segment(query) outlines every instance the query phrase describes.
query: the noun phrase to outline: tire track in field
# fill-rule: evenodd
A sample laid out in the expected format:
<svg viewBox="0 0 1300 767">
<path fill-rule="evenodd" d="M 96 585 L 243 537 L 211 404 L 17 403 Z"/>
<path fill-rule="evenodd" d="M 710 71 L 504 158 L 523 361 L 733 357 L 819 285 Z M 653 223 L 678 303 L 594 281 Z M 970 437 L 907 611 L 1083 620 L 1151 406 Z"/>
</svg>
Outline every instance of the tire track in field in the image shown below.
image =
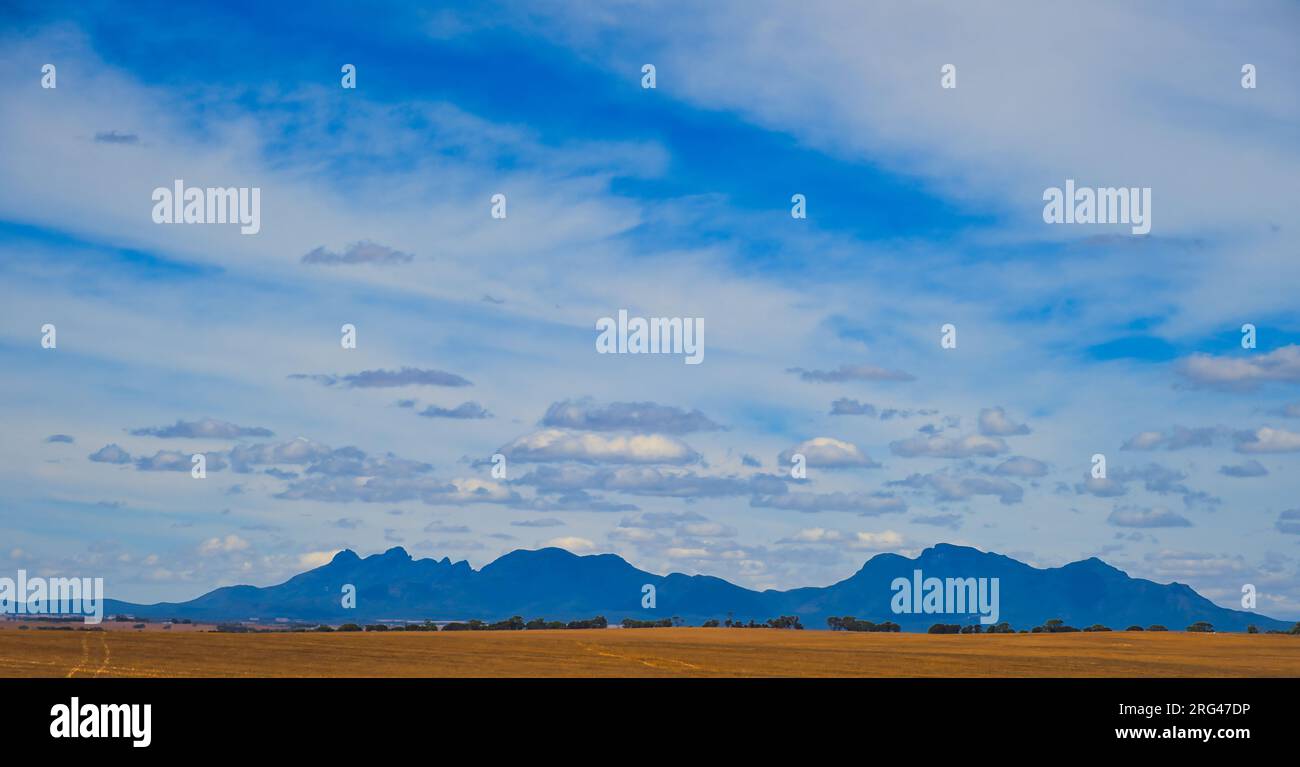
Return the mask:
<svg viewBox="0 0 1300 767">
<path fill-rule="evenodd" d="M 99 632 L 99 636 L 103 652 L 103 659 L 99 666 L 94 673 L 95 678 L 99 676 L 107 671 L 111 657 L 111 653 L 107 641 L 107 632 Z"/>
<path fill-rule="evenodd" d="M 0 669 L 17 668 L 21 666 L 30 667 L 52 668 L 55 675 L 64 668 L 56 661 L 36 660 L 6 656 L 0 656 Z M 7 677 L 13 675 L 4 675 Z"/>
<path fill-rule="evenodd" d="M 82 639 L 82 657 L 80 662 L 69 670 L 65 678 L 72 678 L 77 672 L 82 670 L 89 662 L 90 651 L 89 646 L 89 638 L 83 634 Z"/>
<path fill-rule="evenodd" d="M 633 656 L 615 653 L 607 649 L 603 649 L 594 645 L 579 643 L 582 648 L 601 656 L 639 663 L 647 667 L 658 670 L 672 670 L 672 666 L 666 664 L 672 664 L 692 670 L 701 671 L 707 671 L 700 666 L 683 661 L 663 658 L 652 658 L 659 663 Z"/>
</svg>

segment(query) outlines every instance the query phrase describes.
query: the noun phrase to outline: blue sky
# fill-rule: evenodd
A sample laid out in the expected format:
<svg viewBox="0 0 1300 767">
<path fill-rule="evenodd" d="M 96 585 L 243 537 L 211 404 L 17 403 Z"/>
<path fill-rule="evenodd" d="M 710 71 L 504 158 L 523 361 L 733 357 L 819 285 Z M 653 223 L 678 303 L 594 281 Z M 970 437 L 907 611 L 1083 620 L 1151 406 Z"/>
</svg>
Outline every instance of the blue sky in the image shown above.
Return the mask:
<svg viewBox="0 0 1300 767">
<path fill-rule="evenodd" d="M 712 573 L 754 588 L 830 584 L 879 551 L 915 552 L 940 540 L 975 545 L 1046 567 L 1097 555 L 1139 577 L 1187 583 L 1229 607 L 1254 583 L 1262 613 L 1300 618 L 1300 319 L 1292 207 L 1300 175 L 1294 5 L 1257 2 L 1249 7 L 1004 4 L 709 3 L 688 9 L 633 2 L 608 4 L 524 3 L 269 9 L 263 4 L 137 5 L 22 6 L 1 27 L 0 341 L 5 435 L 0 453 L 0 567 L 105 576 L 113 596 L 135 600 L 188 598 L 220 584 L 276 582 L 349 546 L 365 554 L 395 545 L 480 566 L 512 548 L 560 545 L 580 553 L 613 552 L 648 570 Z M 181 178 L 191 185 L 260 187 L 262 230 L 153 224 L 151 191 Z M 1151 187 L 1153 230 L 1138 238 L 1123 225 L 1047 226 L 1041 194 L 1071 178 L 1081 185 Z M 596 354 L 594 322 L 622 309 L 648 317 L 704 317 L 706 359 Z M 165 468 L 196 451 L 210 456 L 207 480 Z M 808 479 L 793 482 L 782 456 L 808 454 Z M 1107 455 L 1109 480 L 1086 481 L 1094 453 Z M 940 89 L 940 66 L 957 66 L 957 89 Z M 508 195 L 507 219 L 488 215 L 494 193 Z M 357 326 L 357 349 L 339 347 L 342 324 Z M 939 347 L 944 323 L 958 327 L 957 349 Z M 789 216 L 794 193 L 807 196 L 807 220 Z M 1257 348 L 1240 348 L 1242 324 L 1257 326 Z M 57 325 L 57 349 L 40 347 L 43 324 Z M 357 66 L 357 88 L 340 88 L 342 65 Z M 507 455 L 507 478 L 492 478 L 489 458 Z M 57 65 L 58 88 L 40 87 L 45 63 Z M 1257 67 L 1258 88 L 1240 87 L 1244 63 Z M 657 88 L 640 87 L 645 63 L 656 65 Z M 355 263 L 303 259 L 319 249 Z"/>
</svg>

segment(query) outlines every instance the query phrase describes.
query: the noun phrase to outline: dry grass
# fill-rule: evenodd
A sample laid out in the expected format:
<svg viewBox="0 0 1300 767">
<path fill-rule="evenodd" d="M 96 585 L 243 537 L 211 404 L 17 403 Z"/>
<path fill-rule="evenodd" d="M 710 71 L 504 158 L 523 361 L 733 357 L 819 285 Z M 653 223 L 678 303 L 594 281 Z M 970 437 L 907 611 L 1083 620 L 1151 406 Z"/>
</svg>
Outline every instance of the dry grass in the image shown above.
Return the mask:
<svg viewBox="0 0 1300 767">
<path fill-rule="evenodd" d="M 1300 637 L 1269 635 L 1196 635 L 1177 632 L 1028 635 L 938 636 L 911 634 L 853 634 L 836 632 L 682 628 L 674 629 L 411 633 L 245 634 L 138 632 L 50 632 L 0 631 L 0 676 L 291 677 L 346 676 L 373 677 L 438 677 L 931 676 L 1161 677 L 1300 676 Z"/>
</svg>

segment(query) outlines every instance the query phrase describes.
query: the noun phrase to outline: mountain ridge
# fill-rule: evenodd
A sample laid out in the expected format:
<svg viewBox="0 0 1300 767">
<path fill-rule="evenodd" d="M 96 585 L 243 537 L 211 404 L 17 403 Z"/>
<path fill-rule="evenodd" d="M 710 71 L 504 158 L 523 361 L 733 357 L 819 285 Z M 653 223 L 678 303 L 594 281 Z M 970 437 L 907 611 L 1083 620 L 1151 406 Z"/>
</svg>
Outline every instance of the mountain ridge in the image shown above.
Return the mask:
<svg viewBox="0 0 1300 767">
<path fill-rule="evenodd" d="M 500 620 L 516 615 L 566 621 L 604 615 L 614 624 L 625 618 L 646 620 L 677 616 L 691 624 L 710 619 L 764 620 L 782 615 L 798 615 L 807 628 L 824 628 L 826 617 L 849 615 L 876 622 L 893 621 L 907 631 L 924 631 L 934 623 L 978 624 L 980 615 L 974 611 L 895 613 L 895 580 L 912 580 L 919 569 L 925 579 L 998 579 L 997 620 L 1025 630 L 1055 617 L 1080 628 L 1099 623 L 1118 630 L 1130 625 L 1163 624 L 1176 631 L 1203 619 L 1222 631 L 1243 631 L 1249 623 L 1263 629 L 1289 629 L 1293 624 L 1256 613 L 1220 607 L 1182 583 L 1160 584 L 1132 576 L 1094 556 L 1055 568 L 1036 568 L 1006 555 L 940 542 L 911 558 L 887 551 L 874 555 L 849 577 L 828 585 L 756 592 L 712 575 L 654 574 L 641 570 L 615 554 L 578 555 L 561 548 L 515 549 L 476 570 L 465 560 L 414 558 L 400 545 L 364 558 L 351 549 L 340 550 L 329 562 L 268 587 L 241 585 L 221 587 L 188 601 L 143 605 L 106 599 L 107 613 L 156 618 L 186 618 L 208 622 L 285 620 L 323 623 L 443 620 Z M 347 583 L 356 588 L 356 607 L 342 607 L 342 590 Z M 643 586 L 655 587 L 655 607 L 642 608 Z"/>
</svg>

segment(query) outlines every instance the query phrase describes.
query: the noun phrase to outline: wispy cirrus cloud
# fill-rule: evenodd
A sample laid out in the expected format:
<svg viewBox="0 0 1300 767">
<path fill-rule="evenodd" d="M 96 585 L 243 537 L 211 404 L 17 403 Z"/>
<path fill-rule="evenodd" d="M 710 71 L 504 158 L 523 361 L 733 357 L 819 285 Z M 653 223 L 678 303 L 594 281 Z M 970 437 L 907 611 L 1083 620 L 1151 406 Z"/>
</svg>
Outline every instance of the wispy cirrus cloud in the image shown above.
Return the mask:
<svg viewBox="0 0 1300 767">
<path fill-rule="evenodd" d="M 997 465 L 991 472 L 996 475 L 1026 478 L 1039 478 L 1047 475 L 1049 468 L 1046 463 L 1031 458 L 1020 456 L 1014 456 Z"/>
<path fill-rule="evenodd" d="M 1009 451 L 1009 446 L 999 437 L 971 434 L 960 437 L 950 437 L 942 435 L 919 435 L 908 439 L 891 442 L 890 449 L 896 455 L 909 458 L 918 457 L 944 458 L 953 459 L 977 457 L 993 457 Z"/>
<path fill-rule="evenodd" d="M 1240 478 L 1250 478 L 1266 476 L 1270 473 L 1267 468 L 1257 461 L 1252 459 L 1236 465 L 1225 465 L 1220 467 L 1219 473 L 1229 477 Z"/>
<path fill-rule="evenodd" d="M 764 508 L 811 513 L 811 512 L 834 511 L 855 512 L 863 516 L 873 516 L 889 513 L 901 513 L 907 509 L 907 503 L 889 493 L 845 492 L 813 493 L 809 492 L 789 492 L 784 494 L 755 496 L 751 499 L 750 505 L 755 508 Z"/>
<path fill-rule="evenodd" d="M 680 408 L 649 402 L 615 402 L 604 405 L 596 405 L 589 399 L 557 401 L 549 407 L 541 422 L 542 426 L 565 429 L 589 431 L 614 431 L 623 430 L 670 434 L 683 434 L 704 431 L 716 431 L 723 428 L 698 410 L 687 411 Z"/>
<path fill-rule="evenodd" d="M 833 370 L 812 370 L 796 367 L 786 369 L 787 373 L 797 374 L 803 381 L 819 383 L 839 383 L 857 381 L 896 381 L 903 382 L 915 380 L 915 376 L 903 371 L 862 364 L 853 365 L 844 364 Z"/>
<path fill-rule="evenodd" d="M 423 417 L 434 418 L 445 418 L 459 420 L 473 420 L 490 418 L 491 414 L 478 403 L 470 401 L 450 409 L 430 405 L 417 414 Z"/>
<path fill-rule="evenodd" d="M 786 490 L 786 479 L 764 474 L 756 474 L 748 477 L 709 475 L 678 467 L 641 466 L 599 467 L 580 465 L 543 465 L 517 480 L 516 484 L 531 486 L 544 493 L 565 493 L 583 490 L 594 490 L 643 496 L 675 497 L 696 499 L 733 497 L 754 494 L 779 494 Z"/>
<path fill-rule="evenodd" d="M 410 386 L 462 387 L 473 385 L 470 381 L 459 375 L 440 370 L 403 367 L 398 370 L 364 370 L 357 373 L 341 375 L 323 374 L 293 374 L 288 377 L 295 380 L 309 380 L 331 387 L 340 385 L 346 388 L 392 388 Z"/>
<path fill-rule="evenodd" d="M 1230 435 L 1231 431 L 1223 427 L 1202 427 L 1190 428 L 1176 425 L 1165 431 L 1145 431 L 1127 439 L 1120 448 L 1124 450 L 1180 450 L 1195 447 L 1210 447 Z"/>
<path fill-rule="evenodd" d="M 1217 356 L 1206 354 L 1195 354 L 1182 361 L 1176 369 L 1190 383 L 1227 390 L 1251 391 L 1266 383 L 1279 383 L 1300 384 L 1300 345 L 1293 344 L 1278 348 L 1271 352 L 1251 355 Z"/>
<path fill-rule="evenodd" d="M 367 264 L 384 266 L 410 263 L 415 257 L 411 254 L 368 241 L 362 241 L 351 244 L 341 252 L 330 251 L 323 247 L 317 247 L 300 258 L 302 263 L 332 266 L 341 265 Z"/>
<path fill-rule="evenodd" d="M 1288 418 L 1300 418 L 1300 402 L 1292 402 L 1269 411 L 1273 414 Z"/>
<path fill-rule="evenodd" d="M 1189 519 L 1164 507 L 1144 508 L 1129 506 L 1115 507 L 1107 519 L 1108 524 L 1119 527 L 1138 528 L 1157 528 L 1188 527 L 1193 526 Z"/>
<path fill-rule="evenodd" d="M 956 475 L 946 472 L 936 472 L 928 474 L 913 474 L 904 479 L 889 482 L 889 486 L 898 486 L 933 492 L 935 500 L 940 502 L 961 501 L 977 496 L 996 496 L 1002 504 L 1009 505 L 1022 502 L 1024 491 L 1022 487 L 1001 477 L 970 476 Z"/>
<path fill-rule="evenodd" d="M 140 143 L 138 134 L 120 132 L 116 130 L 96 132 L 95 141 L 99 143 L 133 145 Z"/>
<path fill-rule="evenodd" d="M 131 434 L 137 436 L 149 436 L 166 439 L 175 438 L 192 438 L 237 439 L 248 437 L 270 437 L 275 435 L 271 430 L 261 427 L 246 427 L 210 418 L 204 418 L 196 421 L 186 421 L 178 419 L 175 424 L 169 426 L 145 427 L 131 430 Z"/>
<path fill-rule="evenodd" d="M 549 518 L 541 518 L 526 520 L 517 520 L 510 522 L 510 526 L 521 527 L 529 527 L 538 528 L 564 526 L 565 524 L 562 520 L 553 517 Z"/>
<path fill-rule="evenodd" d="M 874 417 L 877 412 L 876 408 L 872 405 L 868 403 L 862 403 L 855 399 L 846 398 L 842 398 L 834 401 L 831 406 L 830 415 L 861 415 L 869 417 Z"/>
</svg>

